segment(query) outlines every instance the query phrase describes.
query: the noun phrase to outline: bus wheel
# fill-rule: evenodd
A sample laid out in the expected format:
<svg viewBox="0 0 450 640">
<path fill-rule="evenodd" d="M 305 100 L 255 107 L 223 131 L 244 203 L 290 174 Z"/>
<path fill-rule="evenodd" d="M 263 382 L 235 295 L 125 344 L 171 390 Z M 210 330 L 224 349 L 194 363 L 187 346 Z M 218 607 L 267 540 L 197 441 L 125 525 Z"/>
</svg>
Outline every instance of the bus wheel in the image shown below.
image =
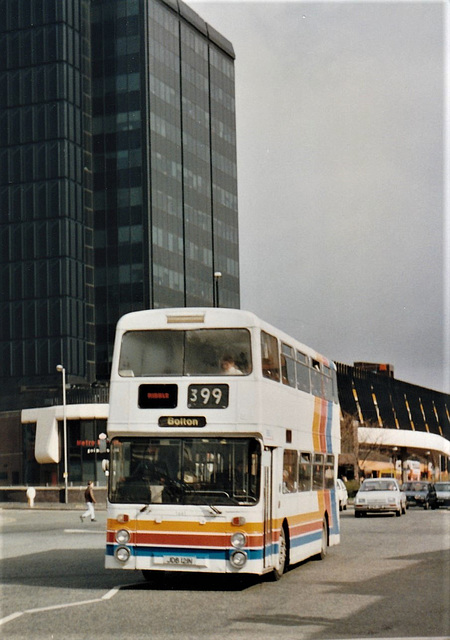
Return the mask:
<svg viewBox="0 0 450 640">
<path fill-rule="evenodd" d="M 327 553 L 328 545 L 328 527 L 326 519 L 324 518 L 322 526 L 321 544 L 321 548 L 320 552 L 316 556 L 318 560 L 322 560 L 326 557 Z"/>
<path fill-rule="evenodd" d="M 280 531 L 279 542 L 279 549 L 277 561 L 277 566 L 273 570 L 273 578 L 276 580 L 280 580 L 288 565 L 288 544 L 285 529 L 283 525 Z"/>
</svg>

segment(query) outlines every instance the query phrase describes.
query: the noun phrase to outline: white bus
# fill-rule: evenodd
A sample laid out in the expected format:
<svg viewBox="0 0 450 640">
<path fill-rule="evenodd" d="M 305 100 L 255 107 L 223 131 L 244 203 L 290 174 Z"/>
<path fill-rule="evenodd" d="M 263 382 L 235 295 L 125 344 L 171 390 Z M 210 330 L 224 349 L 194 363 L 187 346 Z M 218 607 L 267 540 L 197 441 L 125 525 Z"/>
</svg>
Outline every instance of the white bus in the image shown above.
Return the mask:
<svg viewBox="0 0 450 640">
<path fill-rule="evenodd" d="M 161 570 L 225 573 L 272 574 L 277 580 L 290 565 L 312 556 L 325 557 L 328 546 L 340 543 L 339 511 L 335 487 L 340 439 L 340 416 L 334 363 L 246 311 L 219 308 L 185 308 L 142 311 L 125 315 L 118 323 L 112 364 L 108 434 L 110 446 L 106 568 L 141 570 L 147 579 Z"/>
</svg>

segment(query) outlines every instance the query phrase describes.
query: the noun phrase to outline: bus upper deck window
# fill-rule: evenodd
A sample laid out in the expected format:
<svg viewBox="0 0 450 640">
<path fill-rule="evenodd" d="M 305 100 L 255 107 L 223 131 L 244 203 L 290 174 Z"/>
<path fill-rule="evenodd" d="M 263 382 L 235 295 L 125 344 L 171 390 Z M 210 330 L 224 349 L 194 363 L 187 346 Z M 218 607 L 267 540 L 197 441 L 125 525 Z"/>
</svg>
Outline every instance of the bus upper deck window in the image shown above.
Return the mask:
<svg viewBox="0 0 450 640">
<path fill-rule="evenodd" d="M 250 341 L 250 332 L 246 329 L 232 328 L 234 329 L 206 329 L 186 331 L 185 348 L 185 375 L 220 375 L 237 376 L 248 375 L 252 370 L 252 365 Z"/>
<path fill-rule="evenodd" d="M 312 394 L 319 397 L 323 397 L 322 380 L 322 374 L 320 362 L 312 358 L 311 364 L 312 366 L 310 370 L 311 380 L 311 390 Z"/>
<path fill-rule="evenodd" d="M 124 377 L 149 377 L 211 375 L 248 375 L 252 370 L 250 335 L 248 329 L 198 329 L 196 330 L 140 330 L 127 332 L 123 335 L 119 363 L 119 376 Z"/>
<path fill-rule="evenodd" d="M 155 330 L 153 331 L 130 331 L 125 333 L 122 338 L 119 366 L 119 374 L 123 377 L 182 375 L 183 367 L 183 332 L 164 330 Z"/>
<path fill-rule="evenodd" d="M 280 368 L 279 357 L 278 342 L 277 338 L 261 330 L 261 344 L 262 372 L 264 377 L 277 381 L 280 381 Z"/>
<path fill-rule="evenodd" d="M 292 387 L 296 387 L 296 378 L 294 354 L 294 349 L 288 345 L 282 342 L 281 347 L 281 361 L 282 383 Z"/>
</svg>

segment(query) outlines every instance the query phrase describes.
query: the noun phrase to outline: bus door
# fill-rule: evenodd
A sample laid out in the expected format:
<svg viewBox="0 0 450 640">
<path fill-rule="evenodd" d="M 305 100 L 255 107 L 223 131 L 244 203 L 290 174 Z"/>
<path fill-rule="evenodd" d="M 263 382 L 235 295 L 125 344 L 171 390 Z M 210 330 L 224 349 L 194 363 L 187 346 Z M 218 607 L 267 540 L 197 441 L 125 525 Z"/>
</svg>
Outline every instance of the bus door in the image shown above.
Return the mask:
<svg viewBox="0 0 450 640">
<path fill-rule="evenodd" d="M 273 483 L 273 449 L 265 448 L 263 455 L 263 489 L 264 511 L 263 536 L 264 536 L 263 545 L 263 568 L 271 568 L 273 564 L 273 495 L 274 495 L 272 483 Z"/>
</svg>

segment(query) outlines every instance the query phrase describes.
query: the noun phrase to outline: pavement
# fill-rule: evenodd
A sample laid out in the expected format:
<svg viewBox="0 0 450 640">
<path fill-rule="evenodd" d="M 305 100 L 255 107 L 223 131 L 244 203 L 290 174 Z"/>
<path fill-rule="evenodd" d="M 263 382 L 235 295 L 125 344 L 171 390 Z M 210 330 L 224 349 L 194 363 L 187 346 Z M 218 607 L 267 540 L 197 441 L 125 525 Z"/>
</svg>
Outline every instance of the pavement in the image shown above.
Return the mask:
<svg viewBox="0 0 450 640">
<path fill-rule="evenodd" d="M 43 502 L 35 503 L 33 507 L 24 502 L 0 502 L 0 510 L 12 510 L 16 509 L 25 510 L 57 510 L 78 511 L 86 508 L 86 503 L 68 503 L 70 504 L 60 503 Z M 107 506 L 103 504 L 95 503 L 95 511 L 105 511 Z"/>
</svg>

